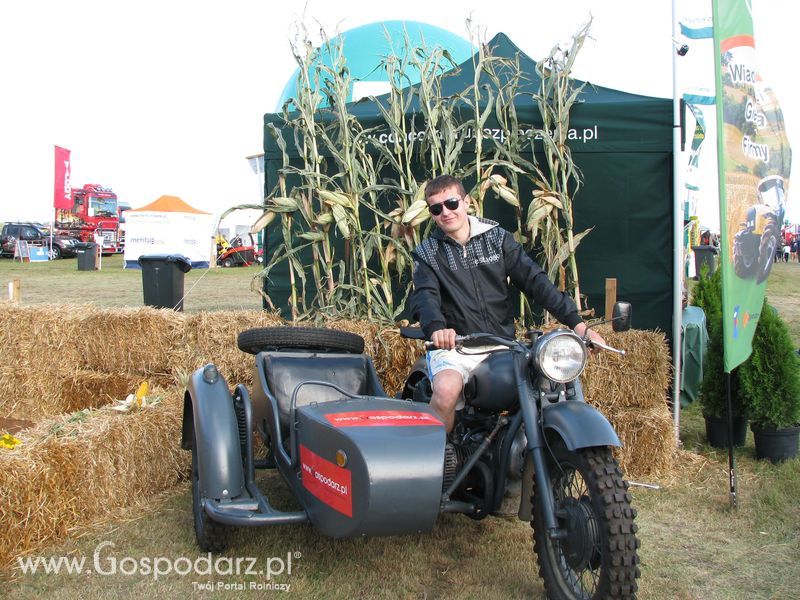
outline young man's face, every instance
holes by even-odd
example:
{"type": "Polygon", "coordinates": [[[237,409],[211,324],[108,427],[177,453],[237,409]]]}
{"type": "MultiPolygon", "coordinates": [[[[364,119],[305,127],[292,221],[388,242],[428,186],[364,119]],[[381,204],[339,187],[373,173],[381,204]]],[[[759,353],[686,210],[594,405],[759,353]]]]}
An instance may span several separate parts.
{"type": "Polygon", "coordinates": [[[468,196],[462,196],[454,186],[443,191],[432,195],[427,200],[429,210],[434,221],[443,232],[460,242],[465,242],[469,234],[469,224],[467,216],[468,196]],[[440,208],[442,212],[438,215],[434,214],[440,208]],[[457,206],[452,207],[457,202],[457,206]]]}

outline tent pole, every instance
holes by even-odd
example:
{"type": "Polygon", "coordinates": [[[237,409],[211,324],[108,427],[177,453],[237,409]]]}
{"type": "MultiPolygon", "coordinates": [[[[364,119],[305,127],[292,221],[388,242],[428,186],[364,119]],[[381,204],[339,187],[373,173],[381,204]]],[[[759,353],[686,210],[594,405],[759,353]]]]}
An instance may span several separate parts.
{"type": "MultiPolygon", "coordinates": [[[[680,118],[679,93],[677,73],[677,53],[670,42],[669,46],[672,53],[673,75],[673,237],[674,241],[673,262],[673,310],[672,345],[673,367],[673,410],[675,444],[680,446],[680,398],[681,376],[682,299],[683,255],[683,213],[679,200],[681,177],[680,160],[680,118]]],[[[676,0],[672,0],[672,40],[677,39],[679,29],[677,11],[676,0]]]]}

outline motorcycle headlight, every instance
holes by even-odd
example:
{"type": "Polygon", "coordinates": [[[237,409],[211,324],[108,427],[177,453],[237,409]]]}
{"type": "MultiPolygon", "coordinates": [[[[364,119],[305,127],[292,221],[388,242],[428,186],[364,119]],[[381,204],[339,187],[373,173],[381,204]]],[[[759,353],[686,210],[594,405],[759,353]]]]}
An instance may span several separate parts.
{"type": "Polygon", "coordinates": [[[573,380],[580,376],[585,366],[587,359],[587,349],[578,336],[571,331],[561,330],[556,330],[541,337],[537,342],[533,359],[536,369],[544,376],[559,383],[565,383],[573,380]]]}

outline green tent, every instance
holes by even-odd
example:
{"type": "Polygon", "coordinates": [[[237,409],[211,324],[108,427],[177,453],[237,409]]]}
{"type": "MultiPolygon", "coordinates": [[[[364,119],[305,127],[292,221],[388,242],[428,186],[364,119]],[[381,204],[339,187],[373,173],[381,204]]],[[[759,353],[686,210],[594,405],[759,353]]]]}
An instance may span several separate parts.
{"type": "MultiPolygon", "coordinates": [[[[603,315],[605,302],[605,278],[617,278],[618,297],[634,304],[634,326],[643,329],[658,328],[669,334],[672,326],[673,280],[672,100],[626,93],[608,88],[587,85],[570,115],[570,144],[575,162],[582,172],[583,184],[575,199],[575,232],[594,226],[594,230],[582,240],[577,252],[581,289],[598,315],[603,315]]],[[[518,59],[527,80],[521,89],[532,94],[538,91],[540,80],[535,70],[535,61],[528,57],[504,34],[499,34],[488,43],[493,55],[518,59]]],[[[285,124],[281,114],[266,114],[264,137],[266,190],[275,189],[284,156],[267,127],[273,125],[281,130],[285,124]]],[[[348,109],[365,128],[377,128],[373,139],[381,140],[381,128],[389,133],[376,103],[387,103],[388,95],[348,105],[348,109]]],[[[469,59],[442,80],[443,95],[460,93],[474,82],[474,59],[469,59]]],[[[533,128],[542,126],[539,110],[533,98],[522,95],[515,104],[519,122],[533,128]]],[[[486,204],[485,216],[498,220],[508,229],[514,229],[513,210],[503,202],[486,204]]],[[[274,269],[267,289],[275,302],[287,298],[288,282],[284,270],[274,269]]],[[[292,144],[293,137],[289,131],[284,134],[290,161],[300,160],[292,144]]],[[[267,235],[268,256],[279,240],[281,234],[267,235]]],[[[464,164],[474,159],[472,147],[464,145],[464,164]]],[[[489,119],[487,126],[489,135],[503,135],[489,119]]],[[[417,113],[413,102],[405,114],[412,120],[417,113]]],[[[330,112],[320,111],[319,120],[331,119],[330,112]]],[[[522,198],[531,198],[527,190],[521,190],[522,198]]]]}

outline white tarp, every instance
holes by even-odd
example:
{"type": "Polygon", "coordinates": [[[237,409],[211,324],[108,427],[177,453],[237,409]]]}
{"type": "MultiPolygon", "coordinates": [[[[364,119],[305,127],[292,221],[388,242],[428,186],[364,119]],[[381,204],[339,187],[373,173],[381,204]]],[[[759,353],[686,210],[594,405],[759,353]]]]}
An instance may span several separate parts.
{"type": "Polygon", "coordinates": [[[194,268],[207,268],[211,259],[213,230],[212,214],[150,211],[133,211],[125,211],[126,224],[124,258],[126,268],[139,268],[138,259],[144,255],[167,255],[178,254],[187,257],[194,268]]]}

